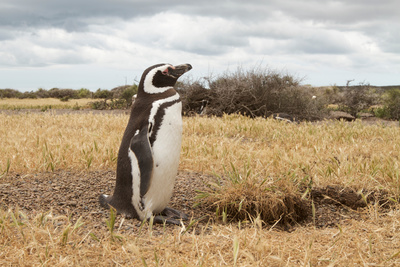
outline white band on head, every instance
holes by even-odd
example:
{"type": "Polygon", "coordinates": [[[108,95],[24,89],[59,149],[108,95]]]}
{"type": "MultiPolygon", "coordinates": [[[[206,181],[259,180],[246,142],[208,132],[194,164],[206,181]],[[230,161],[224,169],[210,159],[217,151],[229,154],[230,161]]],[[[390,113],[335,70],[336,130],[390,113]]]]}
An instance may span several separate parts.
{"type": "Polygon", "coordinates": [[[155,94],[162,93],[172,88],[171,86],[161,87],[155,87],[153,84],[153,78],[155,74],[159,71],[163,72],[163,71],[169,67],[173,67],[172,65],[166,64],[153,69],[147,73],[147,74],[144,81],[144,92],[151,94],[155,94]]]}

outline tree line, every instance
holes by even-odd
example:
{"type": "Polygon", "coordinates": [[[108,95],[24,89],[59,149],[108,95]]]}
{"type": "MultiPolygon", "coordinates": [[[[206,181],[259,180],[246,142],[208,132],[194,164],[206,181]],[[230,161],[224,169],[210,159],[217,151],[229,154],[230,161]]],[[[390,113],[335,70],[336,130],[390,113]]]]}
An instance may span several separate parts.
{"type": "MultiPolygon", "coordinates": [[[[200,114],[210,116],[219,116],[226,114],[236,113],[251,117],[268,117],[280,113],[285,113],[298,120],[323,120],[332,109],[346,112],[355,117],[359,116],[361,112],[368,112],[380,118],[400,120],[400,86],[382,87],[372,86],[366,83],[361,83],[352,87],[348,81],[346,86],[338,86],[314,87],[301,84],[301,80],[292,75],[264,68],[258,67],[248,70],[244,70],[240,68],[233,72],[227,72],[216,77],[207,77],[196,80],[184,80],[177,83],[176,88],[181,96],[184,115],[200,114]]],[[[132,102],[132,97],[137,93],[138,85],[119,86],[111,90],[99,89],[94,92],[84,88],[78,90],[54,88],[47,90],[41,88],[36,91],[22,92],[12,89],[0,89],[0,98],[57,98],[64,102],[70,99],[91,98],[95,100],[92,104],[93,109],[129,108],[132,102]]]]}

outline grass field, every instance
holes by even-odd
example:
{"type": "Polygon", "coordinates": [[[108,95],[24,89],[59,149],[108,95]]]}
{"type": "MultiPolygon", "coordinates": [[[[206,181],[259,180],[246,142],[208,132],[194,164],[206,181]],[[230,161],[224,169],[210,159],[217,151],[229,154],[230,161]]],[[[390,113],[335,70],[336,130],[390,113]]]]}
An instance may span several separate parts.
{"type": "MultiPolygon", "coordinates": [[[[335,121],[329,122],[290,124],[269,119],[251,119],[235,115],[219,118],[192,117],[184,119],[184,131],[180,165],[181,171],[209,174],[221,180],[210,178],[211,189],[203,195],[203,200],[209,205],[228,207],[231,196],[240,196],[235,199],[245,206],[247,196],[253,194],[258,196],[273,190],[277,202],[283,201],[286,195],[296,195],[311,202],[307,188],[336,186],[353,189],[366,199],[371,192],[384,192],[386,202],[371,204],[357,211],[361,219],[348,218],[344,222],[331,227],[316,228],[312,223],[297,224],[289,231],[285,231],[273,224],[263,225],[259,218],[250,216],[246,224],[236,220],[211,221],[207,224],[196,224],[179,227],[156,227],[146,223],[142,231],[134,234],[126,234],[117,230],[94,235],[95,230],[92,221],[72,221],[67,217],[55,217],[45,211],[27,213],[14,207],[0,211],[0,264],[4,265],[92,266],[128,265],[149,266],[213,266],[217,265],[260,266],[353,266],[365,265],[392,266],[400,264],[400,215],[398,202],[400,186],[400,130],[398,126],[368,125],[358,121],[351,123],[335,121]]],[[[94,115],[89,113],[56,115],[49,113],[33,113],[12,115],[0,114],[0,187],[13,174],[17,173],[21,176],[63,170],[75,173],[102,170],[115,170],[117,153],[120,141],[128,119],[127,115],[94,115]]],[[[312,203],[312,218],[316,212],[312,203]]],[[[97,222],[106,226],[106,221],[97,222]]],[[[107,222],[111,224],[111,214],[107,222]]]]}
{"type": "Polygon", "coordinates": [[[73,99],[64,102],[59,99],[53,98],[24,99],[11,98],[11,99],[6,98],[4,99],[0,99],[0,110],[8,110],[31,109],[40,109],[44,110],[51,109],[70,109],[74,108],[76,109],[85,108],[89,107],[88,103],[95,101],[92,99],[73,99]]]}

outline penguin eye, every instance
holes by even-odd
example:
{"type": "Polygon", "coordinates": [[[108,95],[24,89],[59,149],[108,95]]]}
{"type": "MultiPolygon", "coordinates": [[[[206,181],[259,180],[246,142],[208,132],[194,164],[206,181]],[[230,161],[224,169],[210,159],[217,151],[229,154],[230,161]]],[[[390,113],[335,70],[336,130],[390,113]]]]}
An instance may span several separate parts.
{"type": "Polygon", "coordinates": [[[163,75],[167,75],[169,70],[168,69],[167,67],[162,73],[163,75]]]}

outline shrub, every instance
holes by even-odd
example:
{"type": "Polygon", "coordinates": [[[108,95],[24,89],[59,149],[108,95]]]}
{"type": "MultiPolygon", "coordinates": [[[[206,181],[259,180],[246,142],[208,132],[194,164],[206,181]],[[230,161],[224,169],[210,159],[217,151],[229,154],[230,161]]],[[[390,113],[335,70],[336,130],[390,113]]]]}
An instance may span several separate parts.
{"type": "Polygon", "coordinates": [[[123,100],[125,100],[126,106],[127,107],[131,106],[132,102],[132,97],[136,94],[137,94],[138,89],[137,85],[133,85],[128,87],[124,90],[119,98],[123,100]]]}
{"type": "Polygon", "coordinates": [[[23,99],[36,99],[37,97],[37,96],[34,92],[30,91],[32,92],[25,92],[18,95],[18,98],[23,99]]]}
{"type": "Polygon", "coordinates": [[[183,109],[187,114],[202,105],[202,100],[208,101],[206,115],[220,116],[227,114],[237,113],[252,117],[268,117],[275,113],[287,113],[299,119],[321,119],[324,115],[326,101],[322,93],[311,87],[300,85],[300,80],[288,74],[283,74],[265,69],[257,68],[248,71],[244,71],[239,68],[235,73],[226,73],[216,79],[206,78],[205,80],[208,84],[208,90],[202,82],[197,82],[190,86],[179,84],[178,89],[182,96],[183,102],[183,109]],[[318,94],[317,98],[313,97],[318,94]]]}
{"type": "Polygon", "coordinates": [[[39,88],[35,93],[38,98],[49,98],[50,96],[49,92],[46,90],[42,88],[39,88]]]}
{"type": "Polygon", "coordinates": [[[380,107],[382,106],[374,108],[373,107],[372,111],[376,117],[381,118],[390,118],[391,114],[390,116],[390,110],[385,106],[380,107]]]}
{"type": "Polygon", "coordinates": [[[107,108],[107,104],[105,99],[104,101],[97,101],[91,102],[89,103],[92,109],[99,110],[103,110],[107,108]]]}
{"type": "Polygon", "coordinates": [[[400,89],[396,88],[388,90],[384,93],[383,98],[384,105],[387,110],[388,110],[389,116],[392,119],[400,120],[400,89]]]}
{"type": "Polygon", "coordinates": [[[182,113],[185,115],[193,115],[202,112],[201,108],[211,101],[210,90],[205,88],[203,84],[199,81],[191,82],[177,82],[175,87],[180,95],[182,102],[182,113]]]}
{"type": "Polygon", "coordinates": [[[0,98],[19,98],[19,96],[21,93],[19,91],[12,89],[0,89],[0,98]]]}
{"type": "Polygon", "coordinates": [[[70,96],[65,96],[61,98],[60,97],[60,101],[64,102],[68,102],[70,98],[68,97],[70,96]]]}
{"type": "Polygon", "coordinates": [[[65,89],[53,88],[48,91],[49,95],[49,97],[61,99],[62,98],[66,99],[67,98],[78,98],[78,95],[76,90],[70,89],[65,89]]]}
{"type": "Polygon", "coordinates": [[[335,85],[331,86],[325,87],[322,87],[322,93],[328,104],[337,104],[341,102],[343,98],[343,90],[339,87],[335,85]]]}
{"type": "Polygon", "coordinates": [[[130,86],[127,85],[123,86],[119,86],[112,89],[111,88],[112,98],[116,98],[117,99],[121,97],[124,90],[130,86]]]}
{"type": "Polygon", "coordinates": [[[339,108],[344,111],[349,112],[351,115],[356,117],[359,112],[363,110],[367,109],[373,105],[379,104],[380,100],[379,93],[377,88],[373,88],[368,84],[361,84],[357,86],[347,86],[344,88],[341,103],[339,103],[339,108]]]}
{"type": "Polygon", "coordinates": [[[90,98],[92,93],[91,91],[85,88],[82,88],[78,90],[77,93],[77,98],[90,98]]]}
{"type": "Polygon", "coordinates": [[[122,108],[124,109],[130,107],[132,103],[132,99],[133,95],[137,94],[138,87],[135,83],[134,85],[129,85],[116,87],[111,90],[112,96],[113,99],[117,99],[117,100],[111,103],[112,108],[113,110],[113,107],[117,108],[122,108]]]}
{"type": "Polygon", "coordinates": [[[132,103],[132,102],[131,98],[129,102],[128,101],[127,103],[125,99],[112,99],[109,103],[105,103],[107,104],[107,109],[124,109],[132,103]]]}
{"type": "Polygon", "coordinates": [[[113,93],[106,89],[100,89],[100,88],[94,93],[93,94],[93,98],[109,99],[113,97],[113,93]]]}

